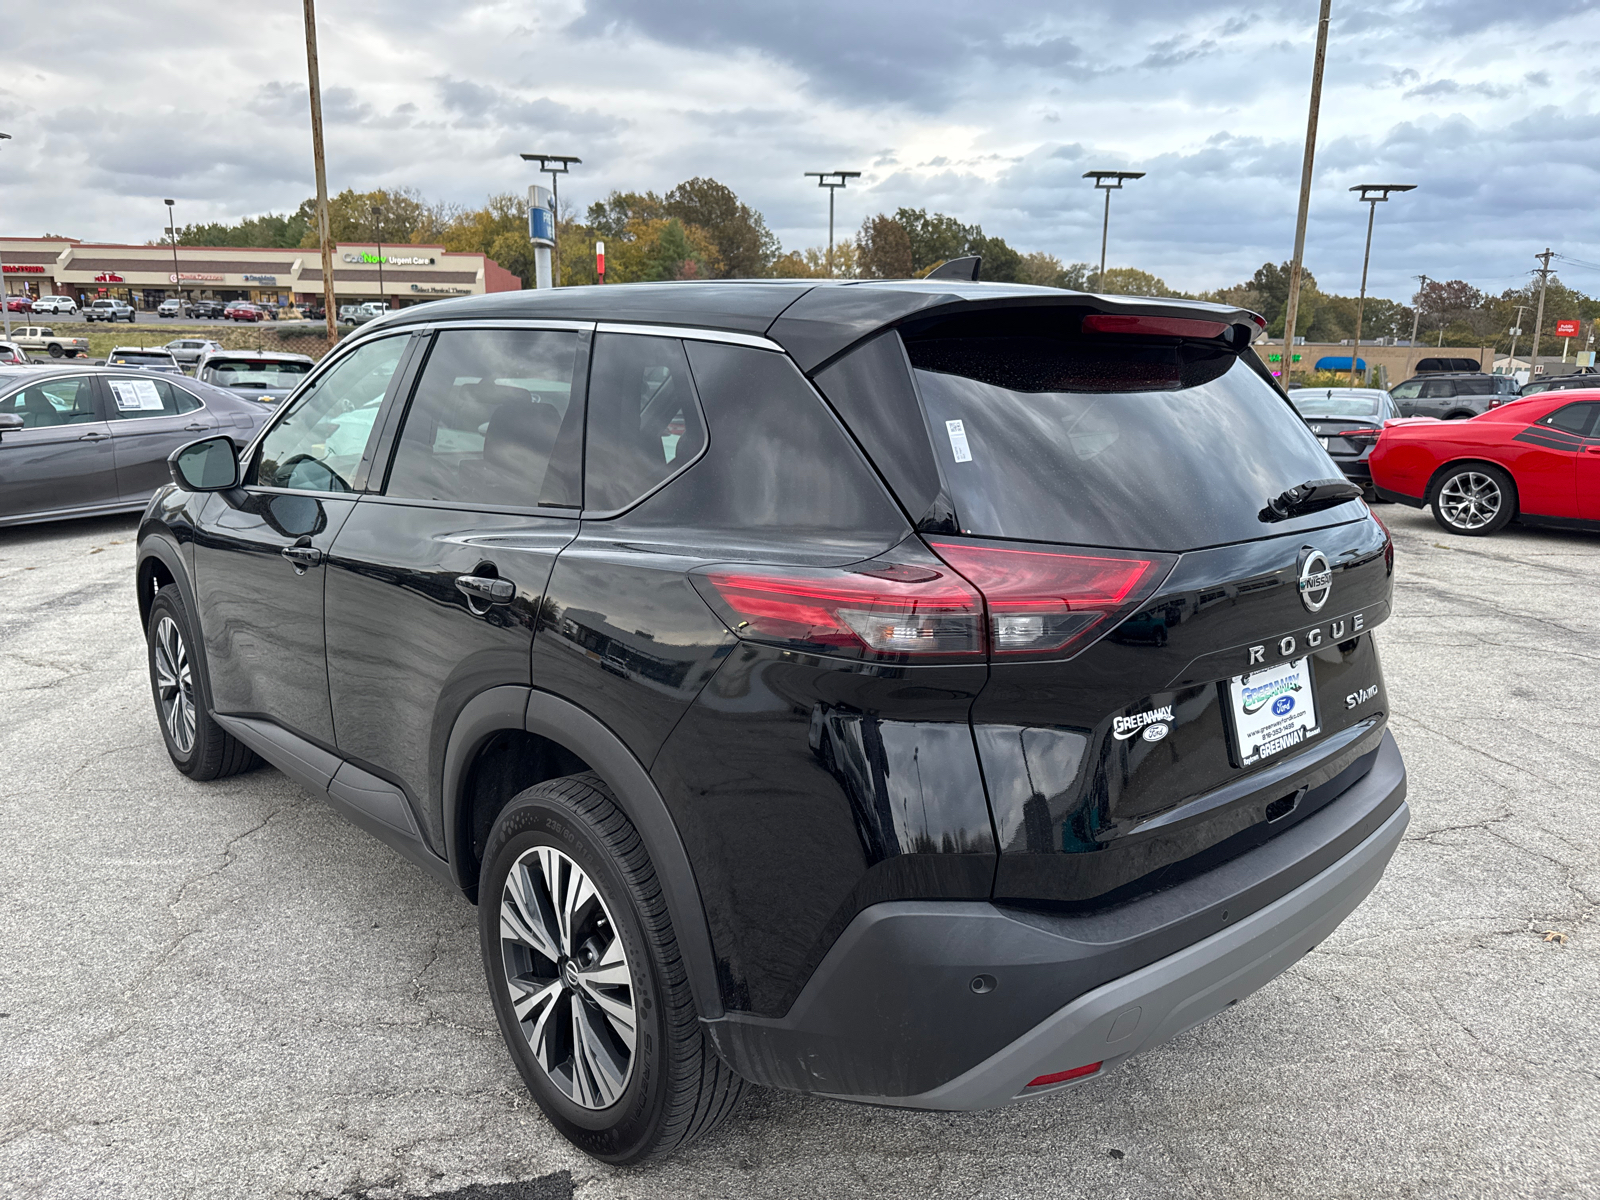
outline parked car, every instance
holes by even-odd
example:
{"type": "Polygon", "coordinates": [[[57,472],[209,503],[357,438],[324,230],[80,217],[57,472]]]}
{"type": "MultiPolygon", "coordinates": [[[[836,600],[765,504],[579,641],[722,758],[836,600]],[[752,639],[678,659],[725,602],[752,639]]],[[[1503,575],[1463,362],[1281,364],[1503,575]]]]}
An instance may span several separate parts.
{"type": "Polygon", "coordinates": [[[8,296],[6,303],[7,309],[12,312],[31,312],[33,308],[33,300],[29,297],[24,295],[8,296]]]}
{"type": "Polygon", "coordinates": [[[0,365],[28,365],[30,361],[24,350],[15,343],[0,341],[0,365]]]}
{"type": "Polygon", "coordinates": [[[107,366],[122,366],[173,374],[182,374],[182,368],[172,353],[164,348],[121,346],[112,348],[105,361],[107,366]]]}
{"type": "Polygon", "coordinates": [[[229,304],[225,314],[228,319],[235,321],[258,322],[270,319],[268,313],[263,309],[253,304],[245,303],[229,304]]]}
{"type": "Polygon", "coordinates": [[[69,296],[59,295],[54,295],[41,298],[33,302],[32,311],[37,314],[47,313],[53,315],[59,315],[63,313],[74,314],[78,313],[78,306],[75,300],[69,296]]]}
{"type": "Polygon", "coordinates": [[[89,344],[87,338],[58,335],[51,327],[25,326],[14,330],[11,340],[24,350],[47,353],[52,358],[72,358],[89,353],[89,344]]]}
{"type": "Polygon", "coordinates": [[[1290,400],[1347,478],[1370,491],[1372,482],[1368,459],[1385,422],[1401,415],[1389,394],[1381,389],[1333,388],[1296,388],[1289,392],[1290,400]]]}
{"type": "Polygon", "coordinates": [[[1487,411],[1520,394],[1518,386],[1512,377],[1477,373],[1455,373],[1414,377],[1395,386],[1390,392],[1402,416],[1421,416],[1452,420],[1466,419],[1487,411]]]}
{"type": "Polygon", "coordinates": [[[1414,370],[1417,375],[1441,373],[1451,374],[1470,373],[1481,373],[1482,365],[1479,360],[1467,357],[1441,357],[1420,358],[1414,370]]]}
{"type": "Polygon", "coordinates": [[[84,311],[84,319],[89,322],[98,321],[116,322],[121,319],[131,323],[135,322],[135,310],[129,305],[121,300],[106,298],[97,298],[84,311]]]}
{"type": "Polygon", "coordinates": [[[211,300],[199,300],[194,302],[191,315],[198,318],[207,319],[213,319],[223,317],[225,310],[225,306],[221,301],[211,300]]]}
{"type": "Polygon", "coordinates": [[[387,314],[390,310],[389,304],[381,302],[368,302],[357,305],[350,317],[350,323],[360,325],[374,320],[387,314]]]}
{"type": "Polygon", "coordinates": [[[1520,399],[1466,422],[1406,421],[1385,429],[1369,459],[1375,485],[1383,497],[1416,507],[1430,506],[1439,526],[1452,533],[1481,537],[1498,531],[1511,522],[1600,530],[1600,442],[1595,421],[1600,411],[1600,388],[1585,390],[1555,390],[1520,399]]]}
{"type": "Polygon", "coordinates": [[[1600,373],[1592,369],[1584,369],[1574,374],[1556,376],[1546,375],[1535,376],[1520,388],[1520,396],[1534,396],[1550,390],[1592,389],[1600,386],[1600,373]]]}
{"type": "Polygon", "coordinates": [[[38,365],[24,369],[0,368],[0,526],[143,509],[153,491],[170,480],[166,459],[175,449],[197,437],[221,433],[245,445],[266,420],[269,411],[208,386],[146,372],[88,366],[38,365]]]}
{"type": "Polygon", "coordinates": [[[192,307],[188,301],[174,298],[169,298],[161,303],[156,310],[158,317],[167,318],[190,315],[192,307]]]}
{"type": "Polygon", "coordinates": [[[633,1162],[703,1134],[733,1109],[745,1081],[910,1109],[981,1109],[1079,1086],[1257,990],[1331,933],[1374,886],[1409,820],[1373,630],[1391,609],[1393,544],[1252,354],[1263,319],[1219,304],[1072,294],[933,278],[911,282],[670,284],[508,293],[418,306],[356,334],[326,357],[242,454],[233,439],[204,438],[181,450],[140,526],[136,579],[158,725],[175,768],[197,781],[243,771],[260,756],[477,904],[492,1005],[521,1077],[554,1126],[594,1157],[633,1162]]]}
{"type": "Polygon", "coordinates": [[[208,353],[222,349],[221,343],[212,339],[196,338],[180,338],[166,343],[164,347],[179,364],[194,366],[208,353]]]}
{"type": "Polygon", "coordinates": [[[345,324],[354,323],[354,319],[360,307],[359,305],[351,304],[347,304],[339,306],[338,313],[338,323],[345,324]]]}
{"type": "Polygon", "coordinates": [[[298,306],[301,319],[317,322],[324,322],[326,318],[326,310],[323,305],[303,304],[298,306]]]}
{"type": "Polygon", "coordinates": [[[196,377],[208,383],[243,397],[275,404],[301,383],[314,366],[314,360],[306,355],[282,352],[230,351],[218,347],[201,358],[196,368],[196,377]]]}

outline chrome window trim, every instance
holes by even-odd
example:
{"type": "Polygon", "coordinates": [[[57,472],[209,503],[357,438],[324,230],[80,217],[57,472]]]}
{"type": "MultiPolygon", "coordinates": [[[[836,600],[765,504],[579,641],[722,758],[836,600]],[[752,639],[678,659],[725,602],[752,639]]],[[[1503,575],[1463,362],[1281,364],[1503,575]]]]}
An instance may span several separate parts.
{"type": "Polygon", "coordinates": [[[596,333],[632,334],[642,336],[660,336],[730,344],[783,353],[782,347],[764,336],[695,327],[614,322],[597,322],[596,333]]]}
{"type": "Polygon", "coordinates": [[[384,332],[395,334],[402,332],[429,334],[457,329],[514,329],[582,332],[594,330],[595,321],[535,318],[517,319],[492,318],[459,320],[433,320],[393,327],[382,327],[374,332],[374,336],[381,336],[384,332]]]}

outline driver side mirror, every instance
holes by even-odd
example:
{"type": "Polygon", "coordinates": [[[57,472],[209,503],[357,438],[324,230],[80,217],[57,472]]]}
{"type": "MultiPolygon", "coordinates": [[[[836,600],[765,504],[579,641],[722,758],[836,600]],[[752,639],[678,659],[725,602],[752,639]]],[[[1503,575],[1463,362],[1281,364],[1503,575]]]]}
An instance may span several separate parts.
{"type": "Polygon", "coordinates": [[[21,430],[26,426],[23,417],[14,413],[0,413],[0,439],[3,439],[4,433],[21,430]]]}
{"type": "Polygon", "coordinates": [[[174,483],[181,488],[196,492],[226,491],[238,486],[239,466],[236,447],[230,437],[223,435],[194,441],[174,451],[168,458],[169,470],[174,483]]]}

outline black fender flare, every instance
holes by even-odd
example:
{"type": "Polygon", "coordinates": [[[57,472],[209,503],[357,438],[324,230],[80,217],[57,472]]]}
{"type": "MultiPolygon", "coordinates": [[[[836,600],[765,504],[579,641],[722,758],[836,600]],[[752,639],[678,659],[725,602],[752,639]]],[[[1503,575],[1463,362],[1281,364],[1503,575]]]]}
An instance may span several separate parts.
{"type": "Polygon", "coordinates": [[[655,870],[701,1018],[716,1019],[724,1013],[708,922],[688,854],[665,802],[646,769],[616,733],[589,712],[552,693],[519,686],[499,686],[479,694],[464,707],[452,729],[445,755],[441,795],[446,854],[462,890],[472,896],[478,880],[461,878],[467,856],[458,844],[459,806],[468,767],[484,744],[497,733],[519,729],[554,741],[583,759],[610,789],[644,843],[655,870]]]}
{"type": "Polygon", "coordinates": [[[163,524],[146,520],[141,528],[138,542],[135,575],[135,585],[141,592],[135,599],[141,622],[141,638],[145,636],[149,601],[142,593],[142,579],[145,563],[153,558],[161,562],[173,579],[190,622],[190,652],[194,656],[206,711],[215,713],[210,686],[208,662],[204,634],[200,626],[200,614],[187,564],[180,549],[163,524]]]}

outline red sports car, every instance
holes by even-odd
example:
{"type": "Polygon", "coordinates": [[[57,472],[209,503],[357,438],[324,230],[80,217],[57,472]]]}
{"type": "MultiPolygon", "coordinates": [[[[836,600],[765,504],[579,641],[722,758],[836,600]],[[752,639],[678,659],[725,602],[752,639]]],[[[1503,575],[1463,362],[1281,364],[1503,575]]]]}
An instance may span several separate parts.
{"type": "Polygon", "coordinates": [[[1600,531],[1600,389],[1549,391],[1513,401],[1468,420],[1444,421],[1417,419],[1392,422],[1383,429],[1369,458],[1374,485],[1382,498],[1420,507],[1431,506],[1437,522],[1448,532],[1477,536],[1494,533],[1511,521],[1600,531]]]}

